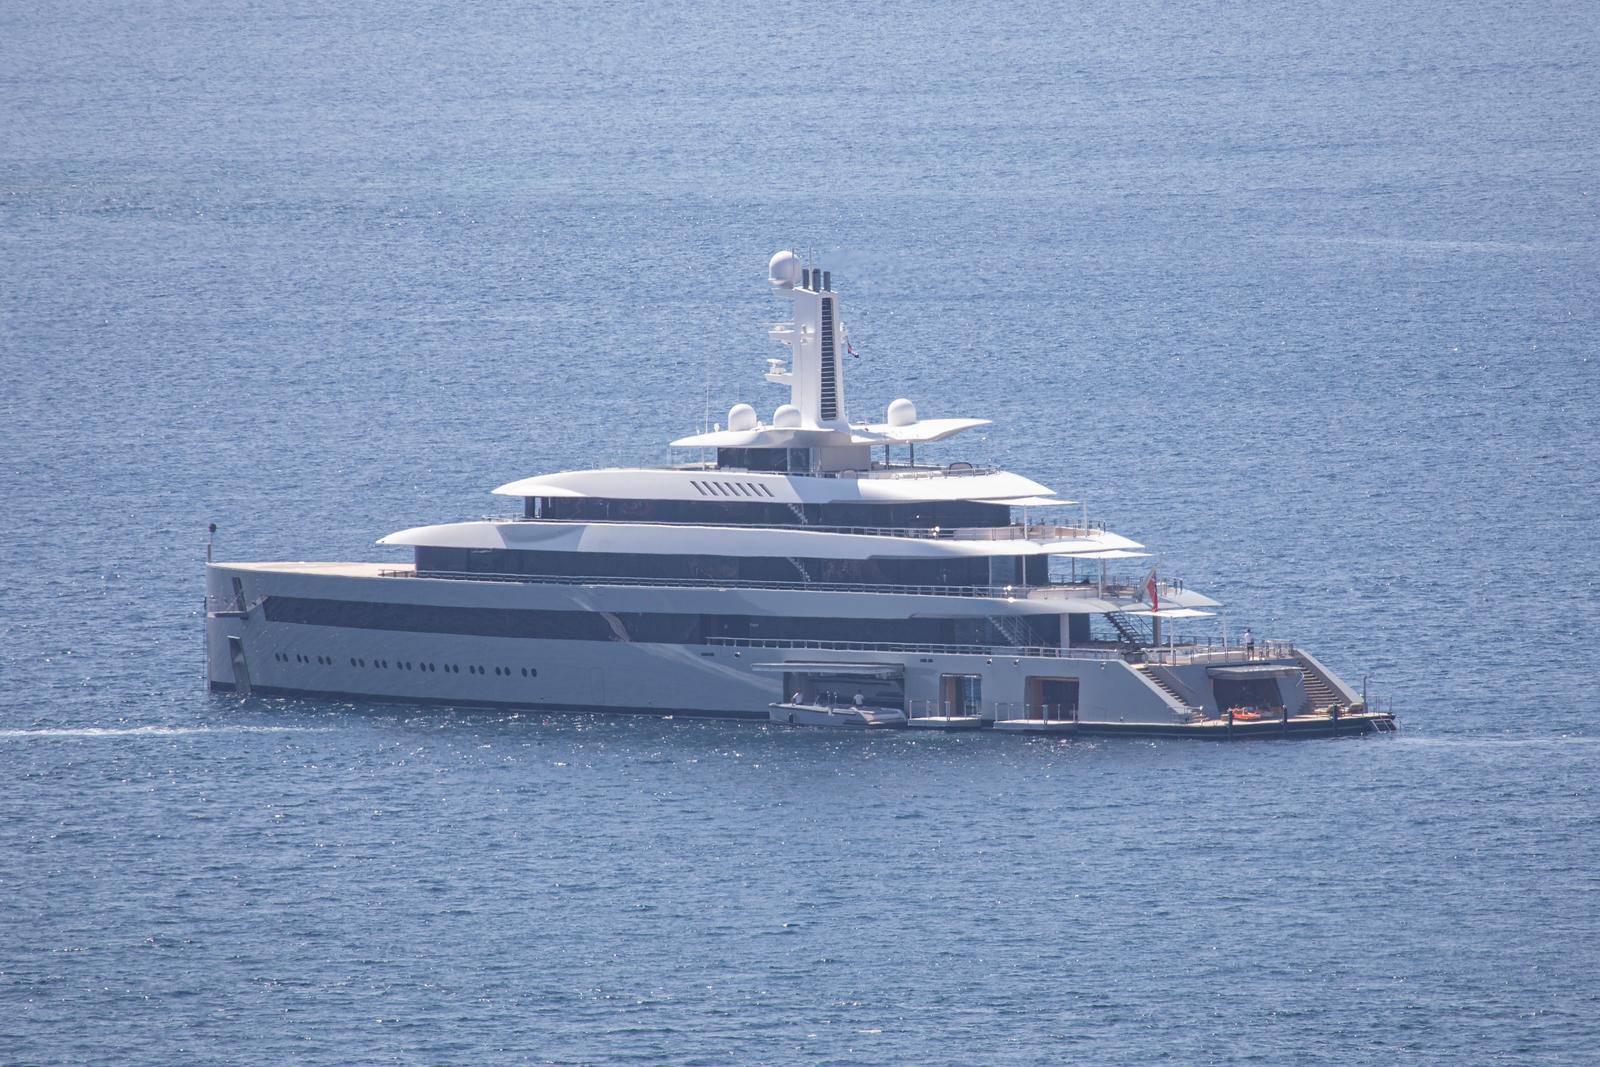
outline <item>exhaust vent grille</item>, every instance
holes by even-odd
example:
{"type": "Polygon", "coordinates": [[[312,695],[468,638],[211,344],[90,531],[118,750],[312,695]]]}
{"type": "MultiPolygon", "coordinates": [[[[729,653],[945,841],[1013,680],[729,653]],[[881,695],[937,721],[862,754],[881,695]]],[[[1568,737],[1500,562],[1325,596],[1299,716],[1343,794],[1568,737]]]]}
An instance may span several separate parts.
{"type": "Polygon", "coordinates": [[[833,300],[825,297],[821,302],[821,324],[820,417],[824,420],[838,419],[837,365],[836,361],[833,300]]]}

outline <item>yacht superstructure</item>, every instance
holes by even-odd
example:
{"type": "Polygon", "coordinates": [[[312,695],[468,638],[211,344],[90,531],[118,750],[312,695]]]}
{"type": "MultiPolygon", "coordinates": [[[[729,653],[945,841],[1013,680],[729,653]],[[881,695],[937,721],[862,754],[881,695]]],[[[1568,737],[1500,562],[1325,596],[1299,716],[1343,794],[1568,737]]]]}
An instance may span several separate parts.
{"type": "Polygon", "coordinates": [[[732,407],[723,426],[672,442],[704,458],[667,467],[578,471],[523,478],[493,491],[521,501],[517,517],[418,527],[387,535],[378,544],[411,548],[412,563],[210,563],[207,568],[206,648],[213,690],[532,709],[714,716],[805,724],[1235,737],[1368,732],[1394,724],[1306,651],[1283,641],[1178,638],[1174,624],[1211,617],[1218,602],[1150,569],[1144,546],[1088,520],[1086,510],[1022,475],[967,463],[917,464],[915,446],[947,440],[989,420],[921,417],[910,400],[895,400],[879,422],[851,423],[846,412],[845,358],[849,343],[830,273],[780,251],[769,262],[768,283],[794,313],[769,331],[789,355],[768,361],[765,378],[791,394],[764,423],[747,403],[732,407]]]}

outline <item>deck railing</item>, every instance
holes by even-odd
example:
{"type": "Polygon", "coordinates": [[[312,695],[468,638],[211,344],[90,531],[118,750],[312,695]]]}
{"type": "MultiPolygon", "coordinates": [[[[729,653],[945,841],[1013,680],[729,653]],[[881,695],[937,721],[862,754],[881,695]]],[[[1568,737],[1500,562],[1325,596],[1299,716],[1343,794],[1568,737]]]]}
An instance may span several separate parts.
{"type": "MultiPolygon", "coordinates": [[[[380,578],[423,578],[535,584],[646,586],[683,588],[737,588],[785,591],[852,592],[930,596],[949,596],[1003,599],[1099,597],[1102,591],[1095,583],[1069,582],[1028,585],[978,585],[966,586],[831,582],[813,582],[725,578],[685,578],[593,575],[545,575],[437,570],[419,571],[412,568],[395,568],[378,571],[380,578]]],[[[1117,597],[1133,596],[1136,591],[1131,586],[1107,586],[1103,589],[1106,596],[1117,597]]]]}
{"type": "Polygon", "coordinates": [[[1077,707],[1063,704],[1033,704],[1014,702],[997,702],[993,705],[995,721],[1075,722],[1077,718],[1077,707]]]}
{"type": "MultiPolygon", "coordinates": [[[[991,464],[974,464],[960,460],[944,466],[929,464],[886,464],[875,460],[869,468],[828,471],[814,470],[772,471],[733,467],[721,467],[713,461],[705,460],[696,462],[670,463],[663,469],[678,471],[692,470],[713,473],[742,474],[779,474],[795,477],[862,480],[981,476],[1002,473],[1002,468],[991,464]]],[[[697,446],[684,446],[684,451],[700,451],[697,446]]]]}
{"type": "Polygon", "coordinates": [[[961,654],[1016,658],[1043,658],[1099,660],[1121,659],[1123,654],[1114,650],[1028,646],[965,645],[949,644],[829,641],[804,639],[713,637],[705,637],[705,644],[725,647],[779,649],[808,649],[830,651],[874,651],[908,653],[961,654]]]}
{"type": "Polygon", "coordinates": [[[1295,647],[1292,641],[1280,639],[1268,639],[1255,642],[1250,646],[1234,643],[1225,646],[1207,641],[1193,640],[1188,644],[1178,643],[1144,649],[1145,662],[1166,666],[1174,666],[1198,664],[1215,665],[1266,663],[1272,661],[1295,658],[1295,647]]]}
{"type": "Polygon", "coordinates": [[[959,701],[943,701],[931,699],[914,699],[907,702],[907,719],[933,718],[982,717],[981,706],[970,705],[959,701]]]}

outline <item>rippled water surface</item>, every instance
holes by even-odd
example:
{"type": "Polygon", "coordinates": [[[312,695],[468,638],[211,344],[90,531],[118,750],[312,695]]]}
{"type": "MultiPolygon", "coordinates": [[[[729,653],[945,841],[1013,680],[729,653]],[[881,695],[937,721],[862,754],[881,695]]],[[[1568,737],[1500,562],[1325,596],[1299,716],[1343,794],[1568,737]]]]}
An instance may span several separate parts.
{"type": "Polygon", "coordinates": [[[1358,1],[1341,5],[1093,4],[1055,12],[932,4],[876,15],[854,6],[668,5],[602,11],[549,5],[9,5],[0,14],[0,499],[9,521],[0,561],[0,1060],[7,1062],[1249,1062],[1591,1062],[1600,1033],[1600,728],[1590,628],[1600,585],[1598,18],[1587,4],[1489,2],[1450,12],[1358,1]],[[928,416],[988,415],[994,427],[932,451],[939,460],[988,458],[1037,476],[1160,553],[1164,568],[1226,601],[1233,625],[1297,639],[1395,704],[1404,728],[1396,738],[1242,745],[822,734],[707,722],[498,715],[210,697],[200,664],[204,525],[217,521],[222,559],[391,559],[373,540],[401,527],[504,510],[489,487],[544,470],[664,459],[663,443],[741,400],[768,411],[765,257],[783,244],[825,252],[857,344],[848,407],[860,419],[905,394],[928,416]]]}

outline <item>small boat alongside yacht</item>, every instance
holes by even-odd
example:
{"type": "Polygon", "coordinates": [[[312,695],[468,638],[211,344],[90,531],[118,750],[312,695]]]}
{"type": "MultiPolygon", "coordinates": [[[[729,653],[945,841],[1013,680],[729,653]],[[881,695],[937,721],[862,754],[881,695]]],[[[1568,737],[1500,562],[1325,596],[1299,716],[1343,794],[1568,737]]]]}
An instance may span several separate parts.
{"type": "Polygon", "coordinates": [[[875,729],[906,726],[908,721],[905,711],[859,705],[777,703],[772,705],[769,717],[772,722],[794,726],[806,726],[836,728],[864,728],[875,729]]]}

